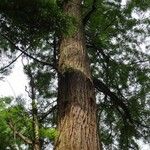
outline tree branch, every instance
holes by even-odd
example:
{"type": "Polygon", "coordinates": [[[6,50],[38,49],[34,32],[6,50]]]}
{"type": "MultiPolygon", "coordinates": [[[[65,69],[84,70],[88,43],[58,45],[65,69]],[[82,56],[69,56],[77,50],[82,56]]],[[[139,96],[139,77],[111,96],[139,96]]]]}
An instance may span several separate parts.
{"type": "Polygon", "coordinates": [[[18,60],[18,58],[24,53],[19,54],[14,60],[13,60],[7,65],[1,68],[0,69],[0,73],[1,73],[5,72],[5,68],[6,69],[9,67],[18,60]]]}
{"type": "Polygon", "coordinates": [[[123,114],[126,119],[127,120],[131,123],[133,123],[133,120],[132,120],[130,112],[127,106],[124,102],[124,100],[117,97],[115,93],[111,92],[109,88],[100,80],[96,78],[93,78],[93,82],[96,89],[101,92],[104,93],[104,94],[109,96],[114,106],[119,107],[123,110],[124,114],[123,114]]]}
{"type": "Polygon", "coordinates": [[[98,46],[93,43],[89,43],[85,45],[88,47],[86,48],[91,48],[95,50],[96,50],[97,53],[101,55],[104,59],[106,63],[110,61],[114,61],[113,60],[110,56],[105,54],[104,49],[100,46],[98,46]]]}
{"type": "Polygon", "coordinates": [[[91,9],[86,15],[83,19],[83,24],[85,27],[86,24],[89,20],[92,14],[95,12],[96,8],[96,0],[93,0],[93,3],[91,9]]]}
{"type": "Polygon", "coordinates": [[[54,106],[41,116],[41,117],[39,121],[40,122],[41,122],[51,113],[56,109],[57,105],[54,106]]]}
{"type": "Polygon", "coordinates": [[[25,51],[31,47],[29,47],[25,50],[22,49],[17,46],[16,45],[10,38],[5,35],[1,33],[0,34],[1,36],[9,41],[11,45],[12,44],[14,47],[14,48],[18,50],[28,57],[39,63],[44,64],[42,65],[47,65],[54,69],[57,69],[55,66],[47,62],[40,60],[36,58],[30,54],[25,51]]]}
{"type": "Polygon", "coordinates": [[[24,136],[24,135],[17,131],[15,127],[14,126],[12,121],[9,121],[8,123],[9,127],[13,130],[16,135],[21,138],[24,142],[28,144],[32,144],[32,141],[28,138],[24,136]]]}

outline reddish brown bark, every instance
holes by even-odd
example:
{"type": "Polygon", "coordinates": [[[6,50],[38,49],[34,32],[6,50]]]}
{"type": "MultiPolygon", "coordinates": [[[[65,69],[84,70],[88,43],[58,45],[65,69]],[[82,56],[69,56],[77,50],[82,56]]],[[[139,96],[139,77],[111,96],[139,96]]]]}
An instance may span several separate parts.
{"type": "Polygon", "coordinates": [[[59,80],[58,99],[58,127],[59,135],[57,141],[56,139],[56,144],[55,149],[58,150],[100,150],[99,142],[99,138],[97,134],[96,111],[95,96],[93,84],[91,77],[90,67],[86,50],[82,25],[81,10],[81,0],[72,0],[65,4],[64,11],[70,15],[72,15],[76,20],[76,30],[74,34],[70,36],[63,36],[60,46],[59,70],[60,72],[59,80]]]}

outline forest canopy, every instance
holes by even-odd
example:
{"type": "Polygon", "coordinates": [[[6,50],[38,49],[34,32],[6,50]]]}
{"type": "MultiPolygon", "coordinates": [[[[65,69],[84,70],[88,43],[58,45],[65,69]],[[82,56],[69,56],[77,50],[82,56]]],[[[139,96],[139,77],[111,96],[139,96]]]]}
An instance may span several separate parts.
{"type": "MultiPolygon", "coordinates": [[[[76,105],[80,111],[79,116],[85,111],[94,111],[89,113],[90,117],[85,113],[89,119],[96,114],[96,121],[88,119],[94,124],[96,122],[98,138],[100,142],[100,150],[105,149],[122,150],[139,149],[138,140],[141,140],[146,143],[150,143],[150,54],[149,50],[150,44],[150,0],[129,0],[125,1],[117,0],[40,0],[1,0],[0,7],[0,57],[2,61],[0,65],[0,79],[11,73],[12,67],[18,58],[22,57],[25,63],[23,63],[24,73],[28,76],[29,86],[26,90],[30,99],[30,106],[26,106],[26,100],[20,97],[16,99],[10,98],[1,98],[0,107],[0,115],[3,121],[0,124],[0,130],[3,134],[0,135],[0,139],[4,139],[2,149],[14,149],[17,145],[21,150],[24,143],[30,149],[38,150],[32,147],[33,143],[40,142],[40,149],[43,149],[50,143],[59,150],[59,146],[57,147],[57,139],[64,142],[69,140],[67,135],[65,135],[66,129],[62,135],[60,132],[62,126],[61,122],[68,114],[68,110],[76,109],[76,105]],[[95,95],[96,99],[95,102],[91,102],[94,98],[90,95],[95,95]],[[15,101],[15,105],[12,105],[12,101],[15,101]],[[81,105],[86,105],[88,109],[81,105]],[[80,98],[82,102],[78,102],[80,98]]],[[[82,126],[85,121],[78,120],[82,126]]],[[[73,118],[75,126],[77,117],[73,118]]],[[[93,132],[95,128],[89,127],[93,132]]],[[[74,142],[76,137],[74,133],[74,142]]],[[[81,143],[85,141],[84,137],[81,143]]],[[[71,132],[68,128],[68,133],[71,132]]]]}

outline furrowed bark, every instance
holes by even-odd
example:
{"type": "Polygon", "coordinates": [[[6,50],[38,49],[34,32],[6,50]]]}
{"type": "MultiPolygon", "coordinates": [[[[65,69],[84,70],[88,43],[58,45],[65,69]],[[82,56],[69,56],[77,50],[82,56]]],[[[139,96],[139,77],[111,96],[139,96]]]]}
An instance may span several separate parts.
{"type": "Polygon", "coordinates": [[[64,7],[64,11],[76,19],[76,30],[74,34],[70,36],[63,36],[60,43],[59,71],[58,96],[58,129],[59,135],[56,141],[55,146],[55,150],[100,150],[99,142],[99,138],[97,133],[96,112],[96,108],[94,88],[91,76],[90,67],[87,54],[85,45],[84,36],[81,13],[81,0],[71,0],[66,3],[64,7]]]}

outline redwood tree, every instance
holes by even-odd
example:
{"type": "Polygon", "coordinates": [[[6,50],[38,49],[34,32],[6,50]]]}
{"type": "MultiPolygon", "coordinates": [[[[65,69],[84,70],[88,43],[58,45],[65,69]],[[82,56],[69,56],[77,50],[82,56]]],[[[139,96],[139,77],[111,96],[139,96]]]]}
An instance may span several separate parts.
{"type": "Polygon", "coordinates": [[[61,39],[59,53],[60,53],[58,70],[59,72],[58,95],[58,129],[59,135],[55,146],[57,150],[96,150],[100,149],[99,144],[99,138],[97,134],[96,110],[96,105],[94,89],[93,83],[91,75],[89,60],[87,53],[85,44],[85,40],[83,26],[83,20],[81,14],[82,14],[81,5],[82,0],[73,0],[65,3],[63,8],[64,12],[72,16],[75,20],[75,30],[73,34],[68,36],[63,35],[61,39]]]}

